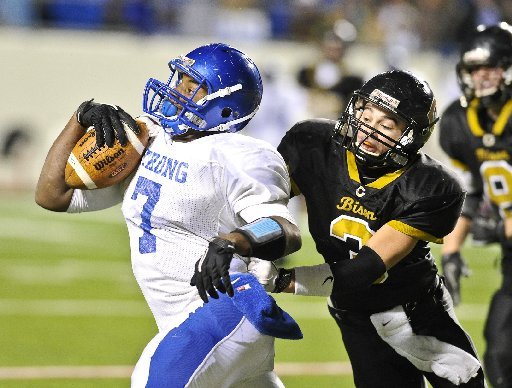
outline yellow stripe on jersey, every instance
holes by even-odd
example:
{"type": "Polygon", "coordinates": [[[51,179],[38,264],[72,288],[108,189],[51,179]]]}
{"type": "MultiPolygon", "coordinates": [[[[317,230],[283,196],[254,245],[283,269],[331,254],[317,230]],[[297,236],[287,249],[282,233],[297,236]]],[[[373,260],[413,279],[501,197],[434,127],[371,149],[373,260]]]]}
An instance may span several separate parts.
{"type": "MultiPolygon", "coordinates": [[[[480,100],[476,98],[471,101],[466,113],[469,127],[474,136],[478,137],[482,137],[485,133],[479,122],[478,118],[477,109],[479,105],[480,100]]],[[[497,119],[492,128],[492,133],[496,136],[500,136],[503,132],[508,121],[512,113],[512,100],[509,100],[504,106],[501,110],[497,119]]]]}
{"type": "Polygon", "coordinates": [[[290,166],[287,164],[286,163],[287,170],[290,177],[291,191],[291,196],[297,196],[301,194],[301,191],[299,187],[293,179],[294,178],[291,178],[290,170],[290,166]]]}
{"type": "Polygon", "coordinates": [[[439,238],[422,231],[404,223],[396,220],[391,220],[386,224],[394,229],[412,237],[431,242],[440,244],[443,243],[443,238],[439,238]]]}
{"type": "MultiPolygon", "coordinates": [[[[509,100],[504,106],[501,111],[498,117],[494,126],[497,128],[496,133],[496,135],[500,135],[502,134],[509,119],[512,113],[512,100],[509,100]],[[499,134],[498,132],[499,129],[499,134]]],[[[493,127],[493,131],[494,133],[494,129],[493,127]]]]}
{"type": "MultiPolygon", "coordinates": [[[[366,186],[372,188],[381,189],[402,175],[406,168],[402,168],[393,172],[388,173],[380,177],[366,186]]],[[[349,176],[351,179],[359,183],[361,183],[354,154],[347,150],[347,161],[349,176]]]]}
{"type": "Polygon", "coordinates": [[[293,196],[297,196],[301,194],[301,190],[300,189],[296,183],[292,178],[290,178],[291,188],[291,194],[292,192],[293,196]]]}
{"type": "Polygon", "coordinates": [[[360,183],[359,173],[357,167],[354,154],[351,152],[347,150],[346,152],[347,156],[347,163],[349,175],[350,179],[360,183]]]}

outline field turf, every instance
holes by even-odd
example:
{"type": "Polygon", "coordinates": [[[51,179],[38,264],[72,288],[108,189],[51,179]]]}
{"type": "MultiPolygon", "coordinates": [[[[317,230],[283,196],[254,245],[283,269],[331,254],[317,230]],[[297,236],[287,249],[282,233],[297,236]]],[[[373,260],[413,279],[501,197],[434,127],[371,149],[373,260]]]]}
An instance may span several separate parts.
{"type": "MultiPolygon", "coordinates": [[[[156,327],[131,272],[127,233],[118,207],[103,212],[77,215],[51,213],[37,207],[33,201],[31,193],[0,193],[0,382],[0,386],[9,388],[38,387],[128,387],[130,372],[144,346],[155,335],[156,327]]],[[[277,340],[276,349],[276,369],[287,388],[336,387],[348,388],[353,386],[350,368],[337,326],[328,314],[325,299],[278,295],[275,299],[300,323],[305,339],[298,341],[277,340]]],[[[480,355],[484,352],[483,327],[490,297],[501,281],[498,267],[499,251],[498,246],[476,247],[468,243],[462,251],[473,273],[471,277],[462,279],[462,304],[456,310],[460,321],[474,340],[480,355]]],[[[286,265],[321,263],[311,239],[305,233],[303,249],[286,260],[286,265]]],[[[439,246],[433,245],[433,251],[438,259],[439,246]]]]}

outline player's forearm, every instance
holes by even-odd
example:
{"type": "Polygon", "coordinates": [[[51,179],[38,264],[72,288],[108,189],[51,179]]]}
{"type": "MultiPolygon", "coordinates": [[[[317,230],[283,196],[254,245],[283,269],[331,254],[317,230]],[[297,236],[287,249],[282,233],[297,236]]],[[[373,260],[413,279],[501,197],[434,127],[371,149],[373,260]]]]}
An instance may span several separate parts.
{"type": "Polygon", "coordinates": [[[283,256],[291,254],[299,250],[302,246],[302,242],[299,228],[294,224],[290,222],[284,218],[276,216],[272,217],[278,221],[283,229],[284,229],[285,239],[286,242],[283,256]]]}
{"type": "Polygon", "coordinates": [[[272,292],[293,293],[297,295],[314,296],[330,296],[332,292],[334,279],[329,264],[324,263],[318,265],[297,267],[290,269],[280,269],[278,274],[274,280],[275,288],[272,292]]]}
{"type": "Polygon", "coordinates": [[[271,239],[267,242],[262,242],[257,248],[254,241],[251,242],[247,235],[236,231],[220,236],[221,237],[231,241],[234,245],[237,253],[243,256],[252,256],[267,260],[273,260],[292,253],[300,249],[302,243],[299,228],[282,217],[274,216],[271,218],[280,225],[282,233],[283,246],[273,251],[273,247],[276,246],[275,239],[271,239]],[[269,258],[258,254],[257,253],[262,251],[272,251],[269,258]],[[269,249],[264,248],[264,244],[268,244],[269,249]]]}
{"type": "Polygon", "coordinates": [[[332,272],[328,263],[324,263],[319,265],[309,266],[303,266],[294,268],[291,277],[290,285],[282,291],[288,293],[293,293],[297,295],[314,296],[330,296],[332,292],[334,278],[332,272]]]}
{"type": "Polygon", "coordinates": [[[503,237],[507,240],[512,240],[512,217],[508,217],[504,219],[503,230],[503,237]]]}
{"type": "Polygon", "coordinates": [[[84,133],[84,128],[80,125],[76,119],[75,114],[73,114],[63,131],[59,135],[50,149],[42,168],[36,188],[35,196],[35,200],[38,205],[49,210],[56,211],[65,211],[68,207],[72,197],[73,190],[66,185],[64,174],[67,160],[71,151],[76,143],[84,133]]]}

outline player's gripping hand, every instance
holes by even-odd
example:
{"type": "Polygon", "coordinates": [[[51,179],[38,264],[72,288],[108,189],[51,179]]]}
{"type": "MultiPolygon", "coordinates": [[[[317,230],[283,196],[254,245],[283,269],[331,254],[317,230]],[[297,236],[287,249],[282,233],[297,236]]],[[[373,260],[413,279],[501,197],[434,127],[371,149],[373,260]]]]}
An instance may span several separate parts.
{"type": "Polygon", "coordinates": [[[115,105],[94,103],[93,99],[85,101],[78,107],[76,116],[79,123],[86,128],[94,126],[96,133],[96,143],[99,148],[106,144],[108,147],[112,147],[116,137],[122,146],[127,145],[127,138],[123,123],[127,125],[135,134],[139,134],[140,131],[134,119],[120,107],[115,105]]]}
{"type": "Polygon", "coordinates": [[[454,306],[456,306],[460,303],[461,299],[460,292],[460,280],[461,276],[468,277],[471,272],[465,262],[460,253],[461,252],[455,252],[455,253],[443,255],[442,258],[442,268],[446,286],[452,298],[454,306]]]}
{"type": "Polygon", "coordinates": [[[233,288],[229,276],[229,269],[232,257],[235,251],[235,247],[231,241],[216,236],[210,243],[207,251],[204,257],[197,261],[195,267],[195,272],[191,280],[190,284],[196,287],[202,300],[206,303],[208,302],[208,295],[215,299],[219,298],[217,290],[223,293],[227,293],[231,298],[234,294],[233,288]]]}
{"type": "Polygon", "coordinates": [[[248,272],[255,276],[260,284],[264,286],[265,290],[268,292],[273,292],[276,288],[276,281],[279,275],[279,270],[273,262],[266,260],[259,259],[255,258],[251,258],[251,260],[248,266],[248,272]]]}

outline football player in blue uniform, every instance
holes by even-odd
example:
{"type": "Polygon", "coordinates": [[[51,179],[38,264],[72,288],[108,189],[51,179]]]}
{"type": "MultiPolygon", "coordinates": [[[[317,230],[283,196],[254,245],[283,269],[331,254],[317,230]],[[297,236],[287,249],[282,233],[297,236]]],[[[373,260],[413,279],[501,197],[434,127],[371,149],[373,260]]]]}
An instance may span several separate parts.
{"type": "Polygon", "coordinates": [[[496,229],[502,252],[501,267],[503,278],[501,285],[492,298],[484,331],[486,346],[484,365],[489,380],[494,387],[512,387],[512,175],[512,27],[505,22],[495,25],[478,28],[461,47],[460,59],[456,69],[462,95],[461,99],[451,103],[442,116],[440,123],[440,144],[452,162],[454,169],[459,170],[462,180],[468,191],[462,213],[453,232],[446,237],[443,247],[443,264],[444,274],[455,300],[460,300],[460,277],[463,273],[465,264],[460,253],[461,246],[470,231],[481,199],[491,204],[494,212],[501,220],[496,229]]]}
{"type": "Polygon", "coordinates": [[[441,164],[419,151],[430,137],[437,120],[435,98],[428,84],[406,71],[395,70],[376,75],[356,91],[339,120],[315,119],[299,122],[286,133],[278,148],[287,163],[292,181],[292,195],[302,194],[306,202],[310,232],[325,263],[320,265],[277,270],[268,261],[250,268],[270,292],[291,292],[301,295],[328,296],[329,311],[339,326],[353,369],[355,385],[359,387],[424,387],[424,377],[435,387],[485,387],[485,381],[481,365],[472,342],[457,320],[449,294],[442,282],[428,243],[440,243],[453,228],[459,216],[465,194],[455,177],[441,164]]]}
{"type": "Polygon", "coordinates": [[[259,109],[263,88],[259,72],[253,61],[241,51],[221,43],[201,46],[168,62],[171,73],[167,82],[151,79],[146,84],[143,101],[144,115],[137,118],[149,128],[150,140],[135,174],[120,184],[97,190],[73,190],[65,184],[64,171],[71,149],[92,124],[96,127],[101,146],[112,144],[115,137],[123,141],[122,121],[137,132],[137,124],[120,107],[87,101],[81,104],[51,148],[42,170],[36,193],[36,203],[47,209],[72,213],[99,210],[121,202],[129,234],[133,272],[156,321],[158,332],[145,348],[132,374],[132,387],[176,388],[185,387],[284,387],[274,370],[274,337],[297,339],[303,336],[294,320],[279,308],[254,277],[247,272],[252,256],[271,261],[300,248],[300,233],[287,207],[290,189],[290,181],[284,161],[276,149],[266,142],[238,134],[259,109]]]}

